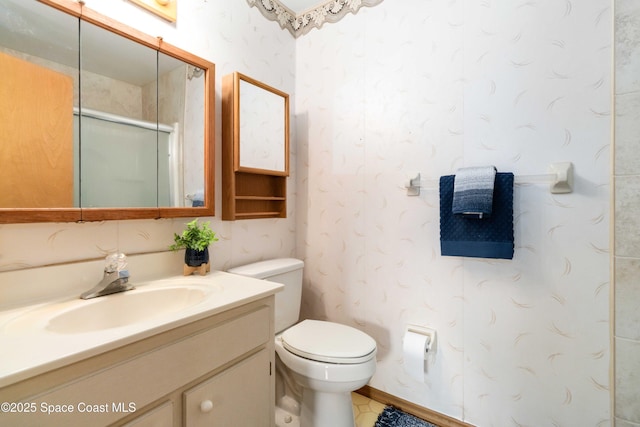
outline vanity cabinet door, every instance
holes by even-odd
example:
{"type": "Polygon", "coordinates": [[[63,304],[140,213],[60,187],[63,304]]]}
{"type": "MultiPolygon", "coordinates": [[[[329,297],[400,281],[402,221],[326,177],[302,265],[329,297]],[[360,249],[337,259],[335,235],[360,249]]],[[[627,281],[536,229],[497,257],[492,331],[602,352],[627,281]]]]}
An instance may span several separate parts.
{"type": "Polygon", "coordinates": [[[263,349],[226,370],[184,393],[184,407],[185,423],[186,427],[213,426],[258,427],[263,426],[267,427],[273,425],[270,406],[274,405],[270,398],[270,358],[267,350],[263,349]]]}
{"type": "Polygon", "coordinates": [[[173,427],[173,403],[169,401],[158,407],[149,411],[123,426],[124,427],[173,427]]]}

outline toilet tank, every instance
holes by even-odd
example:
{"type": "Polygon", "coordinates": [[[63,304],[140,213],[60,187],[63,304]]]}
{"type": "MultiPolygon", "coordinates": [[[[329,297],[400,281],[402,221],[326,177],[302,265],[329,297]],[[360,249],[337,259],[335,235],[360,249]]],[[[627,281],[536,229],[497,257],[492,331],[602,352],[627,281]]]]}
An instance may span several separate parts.
{"type": "Polygon", "coordinates": [[[275,332],[278,333],[295,324],[299,320],[301,301],[302,285],[303,261],[292,258],[278,258],[249,264],[232,268],[227,271],[231,273],[279,283],[284,284],[284,289],[275,294],[275,332]]]}

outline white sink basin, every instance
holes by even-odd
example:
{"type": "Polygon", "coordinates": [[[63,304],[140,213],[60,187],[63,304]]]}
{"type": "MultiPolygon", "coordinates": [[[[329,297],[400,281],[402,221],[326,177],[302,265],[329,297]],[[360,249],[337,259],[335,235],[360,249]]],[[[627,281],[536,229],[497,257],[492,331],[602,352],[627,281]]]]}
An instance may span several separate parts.
{"type": "Polygon", "coordinates": [[[198,285],[179,285],[181,286],[142,287],[129,291],[109,295],[88,300],[76,299],[59,303],[47,304],[21,314],[5,325],[4,330],[8,332],[16,332],[37,329],[42,329],[61,334],[71,334],[92,332],[131,325],[181,311],[198,304],[206,299],[212,288],[198,285]]]}
{"type": "Polygon", "coordinates": [[[74,308],[52,317],[46,326],[48,330],[59,333],[80,333],[125,326],[170,313],[174,313],[199,303],[208,295],[203,287],[171,287],[165,288],[146,290],[135,293],[129,291],[96,298],[74,308]]]}

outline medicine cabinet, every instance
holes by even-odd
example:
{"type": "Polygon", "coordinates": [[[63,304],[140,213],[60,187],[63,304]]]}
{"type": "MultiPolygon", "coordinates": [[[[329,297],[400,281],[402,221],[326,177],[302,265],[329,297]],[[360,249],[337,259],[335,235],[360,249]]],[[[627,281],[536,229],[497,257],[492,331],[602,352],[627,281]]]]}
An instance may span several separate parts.
{"type": "Polygon", "coordinates": [[[214,64],[165,42],[119,23],[84,6],[82,2],[66,0],[2,0],[3,15],[7,21],[0,24],[0,67],[3,71],[0,87],[0,117],[4,126],[0,136],[0,223],[85,221],[177,217],[210,216],[214,214],[214,64]]]}
{"type": "Polygon", "coordinates": [[[241,73],[237,72],[223,77],[222,94],[223,193],[222,220],[231,220],[261,218],[286,218],[286,181],[289,174],[289,95],[241,73]]]}

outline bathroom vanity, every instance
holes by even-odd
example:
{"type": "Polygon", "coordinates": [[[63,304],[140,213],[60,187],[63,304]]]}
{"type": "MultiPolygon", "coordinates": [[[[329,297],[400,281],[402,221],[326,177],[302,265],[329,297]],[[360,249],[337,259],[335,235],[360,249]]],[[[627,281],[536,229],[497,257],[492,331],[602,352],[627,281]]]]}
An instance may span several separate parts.
{"type": "Polygon", "coordinates": [[[135,290],[96,299],[86,322],[76,322],[89,301],[64,299],[0,312],[0,402],[4,402],[0,414],[0,424],[27,426],[109,425],[144,426],[274,426],[274,294],[282,288],[279,284],[214,271],[205,277],[172,277],[141,284],[135,290]],[[173,289],[188,289],[190,292],[169,291],[169,299],[184,305],[154,316],[135,317],[129,308],[148,298],[162,312],[165,302],[157,296],[173,289]],[[125,324],[115,325],[110,317],[101,318],[111,301],[116,301],[125,324]]]}

